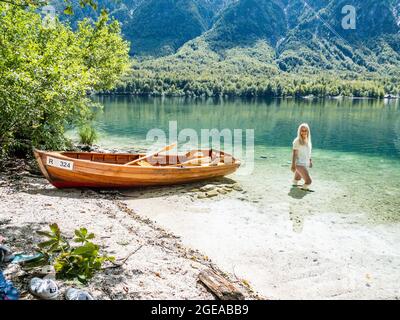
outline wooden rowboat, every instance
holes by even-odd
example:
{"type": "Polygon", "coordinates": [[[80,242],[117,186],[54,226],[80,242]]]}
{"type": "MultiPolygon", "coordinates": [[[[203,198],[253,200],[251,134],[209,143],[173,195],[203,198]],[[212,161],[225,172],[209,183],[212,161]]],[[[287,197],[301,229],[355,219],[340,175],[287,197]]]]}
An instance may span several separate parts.
{"type": "Polygon", "coordinates": [[[179,155],[154,154],[148,157],[144,154],[82,152],[51,152],[34,150],[35,157],[44,176],[57,188],[74,188],[79,187],[102,188],[126,188],[144,186],[168,185],[186,183],[222,177],[231,174],[237,170],[240,165],[240,161],[221,151],[209,150],[195,150],[179,155]],[[145,161],[136,161],[146,157],[145,161]]]}

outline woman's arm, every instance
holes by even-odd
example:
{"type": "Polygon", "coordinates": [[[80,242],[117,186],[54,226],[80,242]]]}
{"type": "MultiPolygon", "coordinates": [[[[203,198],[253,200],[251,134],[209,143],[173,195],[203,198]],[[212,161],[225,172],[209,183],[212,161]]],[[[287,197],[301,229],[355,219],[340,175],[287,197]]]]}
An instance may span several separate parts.
{"type": "Polygon", "coordinates": [[[298,151],[294,149],[293,150],[292,160],[291,171],[294,172],[296,171],[296,162],[298,151]]]}

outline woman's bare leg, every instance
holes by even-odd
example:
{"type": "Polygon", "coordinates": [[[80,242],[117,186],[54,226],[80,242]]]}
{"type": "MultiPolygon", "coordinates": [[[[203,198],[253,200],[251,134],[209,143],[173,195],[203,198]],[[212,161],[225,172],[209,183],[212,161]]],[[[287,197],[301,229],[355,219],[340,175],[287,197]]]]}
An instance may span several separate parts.
{"type": "Polygon", "coordinates": [[[306,185],[310,185],[312,184],[312,180],[306,167],[302,166],[297,166],[296,169],[296,174],[298,173],[305,182],[306,185]]]}
{"type": "Polygon", "coordinates": [[[297,186],[299,182],[302,178],[301,176],[297,171],[296,169],[293,182],[294,187],[295,186],[297,186]]]}

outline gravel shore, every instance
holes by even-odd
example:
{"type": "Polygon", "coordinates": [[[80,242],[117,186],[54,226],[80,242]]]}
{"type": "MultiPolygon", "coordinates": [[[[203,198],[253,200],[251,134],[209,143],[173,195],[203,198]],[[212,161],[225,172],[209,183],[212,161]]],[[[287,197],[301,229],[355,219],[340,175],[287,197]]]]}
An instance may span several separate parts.
{"type": "MultiPolygon", "coordinates": [[[[84,227],[97,236],[93,241],[100,245],[102,252],[121,260],[127,258],[122,267],[109,266],[99,273],[84,287],[77,282],[57,280],[60,290],[60,300],[67,287],[81,287],[91,292],[95,299],[216,299],[198,280],[198,275],[201,270],[211,268],[222,274],[239,288],[249,300],[258,297],[244,281],[222,271],[207,257],[198,251],[185,247],[179,238],[161,228],[153,222],[141,216],[127,206],[119,192],[113,191],[100,191],[71,189],[67,190],[59,190],[50,185],[42,176],[31,173],[22,161],[17,167],[0,173],[0,235],[3,239],[3,243],[16,252],[33,253],[36,245],[43,240],[35,231],[48,229],[48,224],[57,223],[63,234],[72,238],[74,229],[84,227]]],[[[0,266],[6,276],[21,291],[21,299],[35,299],[28,291],[28,284],[32,275],[18,265],[9,264],[0,266]]]]}

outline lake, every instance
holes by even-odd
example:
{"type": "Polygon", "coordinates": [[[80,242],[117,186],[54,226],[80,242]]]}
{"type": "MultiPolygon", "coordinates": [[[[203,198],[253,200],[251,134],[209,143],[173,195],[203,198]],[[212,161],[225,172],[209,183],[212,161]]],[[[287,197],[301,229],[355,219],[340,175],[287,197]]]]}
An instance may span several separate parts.
{"type": "Polygon", "coordinates": [[[347,186],[353,201],[361,200],[359,205],[364,206],[366,200],[372,219],[398,221],[400,217],[400,108],[398,101],[356,100],[317,100],[313,101],[288,99],[282,100],[251,100],[235,99],[231,100],[207,99],[120,97],[96,97],[96,101],[101,102],[105,108],[97,112],[96,126],[100,133],[99,144],[106,147],[129,148],[140,146],[147,147],[153,142],[146,141],[146,133],[153,128],[161,128],[168,134],[169,122],[176,121],[178,129],[192,128],[200,134],[201,129],[254,129],[255,163],[253,174],[239,177],[240,182],[253,184],[254,188],[264,186],[263,181],[286,179],[290,182],[291,176],[289,163],[291,156],[291,144],[296,135],[297,126],[302,122],[309,123],[312,131],[314,167],[313,173],[316,178],[320,177],[347,186]]]}
{"type": "Polygon", "coordinates": [[[101,137],[98,144],[105,147],[128,148],[149,146],[146,136],[149,129],[158,128],[168,131],[170,121],[177,121],[178,131],[189,127],[200,133],[200,129],[254,129],[254,169],[251,174],[236,174],[228,177],[240,184],[245,191],[200,201],[180,195],[163,196],[153,191],[132,191],[131,196],[139,198],[131,201],[131,206],[182,237],[184,242],[203,251],[226,270],[249,280],[259,292],[273,298],[316,298],[320,297],[363,298],[389,298],[399,294],[398,279],[400,261],[400,104],[396,101],[358,100],[310,100],[276,99],[272,100],[156,98],[126,97],[95,97],[105,108],[96,114],[96,125],[101,137]],[[292,174],[290,170],[291,147],[298,125],[303,122],[309,123],[312,133],[314,167],[311,171],[314,193],[307,193],[291,187],[292,174]]]}

